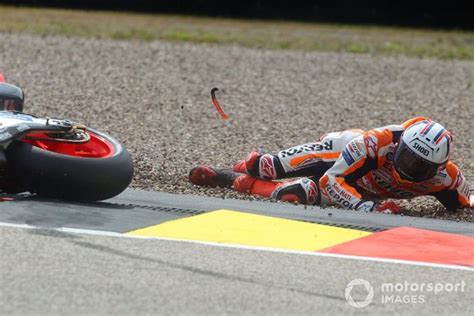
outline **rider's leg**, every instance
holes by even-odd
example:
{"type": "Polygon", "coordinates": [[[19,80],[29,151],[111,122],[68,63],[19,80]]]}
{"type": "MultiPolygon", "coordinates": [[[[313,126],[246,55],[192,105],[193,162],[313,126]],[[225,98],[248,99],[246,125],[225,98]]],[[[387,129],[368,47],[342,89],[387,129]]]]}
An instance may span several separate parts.
{"type": "Polygon", "coordinates": [[[239,192],[267,197],[272,197],[276,199],[309,204],[327,204],[326,201],[321,201],[317,181],[335,162],[343,149],[349,141],[364,132],[360,130],[347,130],[347,131],[325,134],[318,142],[301,145],[284,150],[275,155],[255,152],[250,153],[246,159],[234,165],[233,170],[219,170],[206,166],[200,166],[191,170],[189,177],[191,182],[197,185],[232,187],[239,192]],[[291,177],[310,177],[316,181],[305,178],[283,182],[275,182],[270,180],[291,177]]]}
{"type": "Polygon", "coordinates": [[[245,160],[240,161],[233,166],[234,172],[246,173],[251,176],[266,180],[274,180],[278,179],[300,177],[309,176],[319,178],[332,166],[339,153],[333,153],[303,152],[297,153],[291,156],[286,155],[284,150],[276,154],[265,154],[254,151],[249,154],[245,160]]]}
{"type": "Polygon", "coordinates": [[[297,203],[315,205],[315,204],[319,205],[321,201],[321,196],[319,190],[318,184],[309,178],[300,178],[295,180],[280,182],[259,179],[245,174],[243,174],[234,180],[233,187],[238,192],[266,197],[271,197],[272,199],[297,203]]]}
{"type": "Polygon", "coordinates": [[[332,166],[339,156],[346,144],[352,139],[360,135],[364,131],[360,130],[347,130],[347,131],[331,133],[325,135],[317,142],[300,145],[281,151],[276,154],[265,154],[254,151],[249,154],[247,158],[234,165],[233,169],[235,172],[246,173],[255,177],[267,180],[272,180],[293,177],[314,177],[318,179],[332,166]]]}
{"type": "Polygon", "coordinates": [[[234,172],[230,170],[221,170],[206,166],[200,166],[192,169],[189,175],[190,182],[197,185],[216,187],[229,187],[239,192],[251,195],[255,195],[272,198],[276,200],[294,202],[304,204],[319,204],[321,198],[317,183],[312,180],[307,178],[303,178],[291,181],[279,182],[261,179],[245,174],[234,172]]]}

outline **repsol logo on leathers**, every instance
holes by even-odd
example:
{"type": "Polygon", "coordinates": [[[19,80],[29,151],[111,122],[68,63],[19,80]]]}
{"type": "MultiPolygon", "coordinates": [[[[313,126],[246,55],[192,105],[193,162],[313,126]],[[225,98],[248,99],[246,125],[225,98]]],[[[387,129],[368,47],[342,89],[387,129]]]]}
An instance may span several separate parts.
{"type": "Polygon", "coordinates": [[[414,148],[419,152],[425,156],[428,156],[429,154],[429,150],[423,147],[419,144],[415,142],[413,145],[414,148]]]}
{"type": "MultiPolygon", "coordinates": [[[[326,190],[332,200],[340,205],[342,205],[347,208],[352,209],[354,208],[354,205],[347,199],[349,198],[350,200],[350,196],[346,197],[343,196],[337,192],[335,187],[333,187],[329,182],[326,186],[326,190]]],[[[341,194],[343,191],[339,189],[339,191],[342,191],[341,194]]]]}
{"type": "Polygon", "coordinates": [[[283,158],[304,152],[319,151],[328,150],[332,150],[333,148],[333,142],[331,139],[330,141],[326,141],[322,143],[319,143],[307,144],[291,148],[280,152],[279,155],[283,158]]]}

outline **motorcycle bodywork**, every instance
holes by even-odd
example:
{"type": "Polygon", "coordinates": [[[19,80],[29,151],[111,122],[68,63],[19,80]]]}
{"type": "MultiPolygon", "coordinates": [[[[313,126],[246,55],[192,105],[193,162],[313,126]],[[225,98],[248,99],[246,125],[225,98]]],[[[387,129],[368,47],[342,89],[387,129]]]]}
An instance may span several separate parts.
{"type": "MultiPolygon", "coordinates": [[[[68,120],[61,120],[45,118],[40,118],[30,115],[14,111],[8,111],[2,110],[0,113],[0,180],[5,176],[6,168],[6,158],[5,153],[8,147],[13,141],[22,139],[26,134],[34,132],[49,132],[60,133],[71,132],[73,129],[73,123],[68,120]]],[[[1,188],[1,181],[0,183],[0,190],[1,188]]]]}
{"type": "Polygon", "coordinates": [[[30,115],[18,112],[4,111],[0,111],[0,148],[5,150],[11,141],[20,139],[25,135],[32,132],[42,131],[43,132],[56,132],[63,133],[72,131],[74,127],[72,122],[68,120],[62,120],[46,118],[40,118],[30,115]]]}

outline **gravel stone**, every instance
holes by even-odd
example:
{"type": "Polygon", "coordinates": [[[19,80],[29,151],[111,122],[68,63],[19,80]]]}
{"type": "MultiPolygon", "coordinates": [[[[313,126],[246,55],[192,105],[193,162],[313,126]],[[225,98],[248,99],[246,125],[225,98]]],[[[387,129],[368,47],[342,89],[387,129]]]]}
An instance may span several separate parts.
{"type": "MultiPolygon", "coordinates": [[[[448,61],[334,53],[311,53],[300,51],[253,49],[231,46],[199,45],[187,43],[123,41],[0,33],[0,68],[10,82],[23,87],[27,96],[25,111],[38,115],[73,119],[111,134],[124,143],[134,157],[136,172],[132,186],[140,189],[255,200],[230,190],[195,187],[187,182],[189,169],[198,164],[208,164],[219,167],[227,167],[255,149],[271,153],[293,145],[317,140],[324,132],[353,128],[367,129],[400,122],[414,116],[425,115],[445,125],[455,133],[456,141],[453,159],[472,182],[474,178],[472,119],[474,115],[474,61],[448,61]],[[224,109],[232,118],[226,122],[220,118],[210,100],[210,89],[219,87],[217,95],[224,109]]],[[[474,221],[473,209],[449,214],[431,198],[418,198],[401,204],[408,215],[467,220],[474,221]]]]}

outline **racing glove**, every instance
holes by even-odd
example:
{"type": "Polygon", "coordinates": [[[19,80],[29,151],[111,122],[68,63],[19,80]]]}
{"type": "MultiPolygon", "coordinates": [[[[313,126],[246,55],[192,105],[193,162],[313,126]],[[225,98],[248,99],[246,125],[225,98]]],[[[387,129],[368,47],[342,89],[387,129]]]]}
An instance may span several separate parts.
{"type": "Polygon", "coordinates": [[[367,201],[362,203],[358,206],[355,208],[360,211],[373,212],[378,212],[388,214],[399,214],[403,211],[401,209],[395,202],[387,200],[388,201],[382,201],[378,203],[371,201],[367,201]]]}

